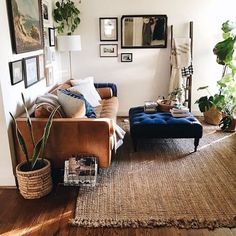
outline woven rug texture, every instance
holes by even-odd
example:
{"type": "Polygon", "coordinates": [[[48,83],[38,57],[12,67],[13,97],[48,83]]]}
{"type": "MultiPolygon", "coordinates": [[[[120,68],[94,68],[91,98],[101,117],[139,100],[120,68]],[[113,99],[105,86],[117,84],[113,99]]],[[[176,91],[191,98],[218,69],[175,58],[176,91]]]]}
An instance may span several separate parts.
{"type": "Polygon", "coordinates": [[[127,132],[123,146],[119,149],[117,154],[113,157],[111,166],[107,169],[100,171],[97,184],[95,188],[80,188],[76,204],[75,217],[70,223],[75,226],[94,227],[142,227],[175,226],[181,228],[201,228],[232,227],[236,227],[236,135],[233,133],[225,133],[218,130],[215,126],[204,125],[204,135],[200,142],[199,151],[194,153],[193,139],[165,139],[151,140],[140,142],[137,153],[133,151],[132,143],[129,135],[128,124],[120,121],[120,124],[127,132]]]}

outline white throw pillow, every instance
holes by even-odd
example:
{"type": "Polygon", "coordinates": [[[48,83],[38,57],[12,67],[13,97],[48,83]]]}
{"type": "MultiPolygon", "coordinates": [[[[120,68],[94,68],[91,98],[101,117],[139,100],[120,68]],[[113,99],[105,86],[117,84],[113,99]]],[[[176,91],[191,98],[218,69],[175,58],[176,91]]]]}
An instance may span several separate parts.
{"type": "Polygon", "coordinates": [[[76,118],[80,118],[85,117],[86,111],[85,103],[83,100],[76,98],[73,97],[66,94],[59,90],[57,90],[58,99],[63,109],[66,114],[67,117],[76,118]]]}
{"type": "Polygon", "coordinates": [[[94,107],[101,105],[99,101],[102,100],[95,87],[94,86],[94,81],[93,77],[88,77],[84,79],[79,79],[71,80],[71,83],[73,87],[69,88],[70,91],[77,93],[81,93],[90,104],[94,107]]]}

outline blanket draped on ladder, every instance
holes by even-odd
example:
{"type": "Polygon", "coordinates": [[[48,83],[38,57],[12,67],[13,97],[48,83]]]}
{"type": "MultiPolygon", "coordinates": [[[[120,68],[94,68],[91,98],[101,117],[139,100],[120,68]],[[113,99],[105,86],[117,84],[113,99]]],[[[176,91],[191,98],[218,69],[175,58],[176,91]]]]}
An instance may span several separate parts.
{"type": "Polygon", "coordinates": [[[189,67],[191,64],[191,39],[189,38],[175,38],[173,41],[173,45],[171,53],[171,65],[172,65],[170,81],[169,88],[169,94],[173,91],[178,88],[182,88],[182,87],[184,83],[184,79],[182,75],[181,69],[189,67]]]}

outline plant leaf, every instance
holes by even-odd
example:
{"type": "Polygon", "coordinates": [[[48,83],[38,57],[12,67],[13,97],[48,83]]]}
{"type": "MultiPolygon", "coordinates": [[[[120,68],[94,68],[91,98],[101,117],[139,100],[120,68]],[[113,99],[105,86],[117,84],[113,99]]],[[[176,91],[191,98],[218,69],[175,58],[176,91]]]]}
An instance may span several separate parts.
{"type": "Polygon", "coordinates": [[[45,129],[44,127],[44,132],[42,138],[43,141],[42,146],[42,160],[44,157],[46,144],[50,133],[50,131],[52,124],[53,118],[56,112],[59,108],[61,106],[59,106],[55,108],[50,115],[46,124],[45,129]]]}
{"type": "Polygon", "coordinates": [[[13,115],[10,113],[11,116],[14,122],[16,130],[16,136],[19,143],[21,147],[21,149],[23,153],[25,156],[27,162],[29,165],[30,160],[29,162],[29,158],[26,145],[23,137],[19,129],[18,128],[17,123],[13,115]]]}
{"type": "Polygon", "coordinates": [[[37,144],[35,146],[33,152],[32,160],[31,165],[31,170],[33,170],[35,166],[35,165],[38,160],[40,153],[43,142],[43,138],[41,138],[37,144]]]}
{"type": "Polygon", "coordinates": [[[200,87],[196,90],[200,91],[198,90],[203,90],[209,87],[210,86],[202,86],[204,87],[200,87]]]}
{"type": "Polygon", "coordinates": [[[30,134],[31,139],[33,146],[35,146],[35,142],[33,132],[31,118],[30,118],[26,104],[23,93],[21,93],[23,103],[27,118],[27,124],[30,134]]]}

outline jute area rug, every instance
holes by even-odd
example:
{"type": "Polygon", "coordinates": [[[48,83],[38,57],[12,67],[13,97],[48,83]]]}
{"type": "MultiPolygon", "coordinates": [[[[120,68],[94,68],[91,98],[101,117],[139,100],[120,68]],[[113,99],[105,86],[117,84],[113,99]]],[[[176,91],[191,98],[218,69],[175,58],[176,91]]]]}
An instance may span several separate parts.
{"type": "Polygon", "coordinates": [[[96,187],[91,189],[85,188],[81,188],[78,195],[75,214],[75,218],[71,220],[72,225],[88,227],[142,227],[175,226],[181,228],[199,228],[236,227],[236,135],[231,133],[224,133],[220,131],[216,131],[217,127],[209,126],[204,125],[204,135],[200,142],[199,151],[195,153],[192,152],[193,148],[193,139],[163,139],[140,142],[138,152],[134,152],[132,147],[127,124],[121,122],[120,124],[128,131],[126,135],[124,144],[113,159],[111,167],[105,170],[100,170],[98,182],[96,187]]]}

